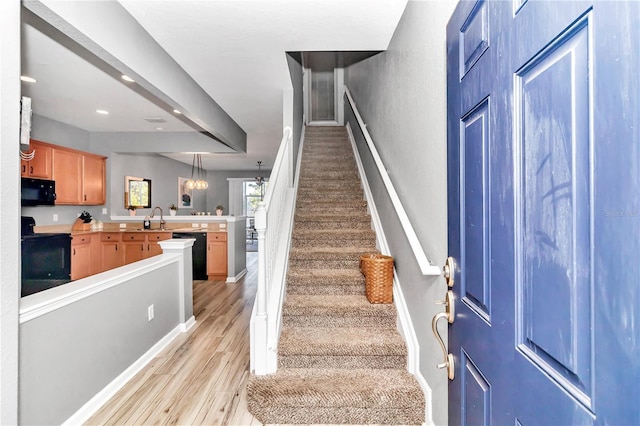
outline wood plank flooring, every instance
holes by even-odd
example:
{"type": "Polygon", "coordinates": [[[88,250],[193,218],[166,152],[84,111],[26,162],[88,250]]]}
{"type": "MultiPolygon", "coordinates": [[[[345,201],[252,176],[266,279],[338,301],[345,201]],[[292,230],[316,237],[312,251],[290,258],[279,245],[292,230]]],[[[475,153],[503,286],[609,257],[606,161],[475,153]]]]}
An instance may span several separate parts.
{"type": "Polygon", "coordinates": [[[246,399],[246,382],[249,375],[249,322],[255,296],[257,280],[257,253],[247,253],[247,275],[237,283],[226,283],[222,281],[194,281],[194,312],[197,324],[188,332],[182,334],[133,378],[86,422],[87,425],[244,425],[248,426],[261,425],[247,410],[246,399]]]}

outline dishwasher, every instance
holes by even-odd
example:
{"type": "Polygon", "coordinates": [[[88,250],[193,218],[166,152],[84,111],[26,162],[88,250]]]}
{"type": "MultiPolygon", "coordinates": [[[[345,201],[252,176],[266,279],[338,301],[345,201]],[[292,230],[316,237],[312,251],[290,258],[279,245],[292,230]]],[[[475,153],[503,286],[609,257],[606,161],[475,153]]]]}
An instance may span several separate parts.
{"type": "Polygon", "coordinates": [[[192,270],[194,280],[208,280],[206,260],[207,250],[207,232],[173,232],[173,239],[196,239],[192,247],[192,270]]]}

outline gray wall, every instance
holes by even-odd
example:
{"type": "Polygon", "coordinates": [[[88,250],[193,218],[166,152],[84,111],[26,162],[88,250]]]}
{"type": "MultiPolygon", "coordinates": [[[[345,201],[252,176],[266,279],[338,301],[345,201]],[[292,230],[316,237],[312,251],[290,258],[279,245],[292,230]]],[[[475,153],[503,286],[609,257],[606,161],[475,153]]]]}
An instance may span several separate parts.
{"type": "Polygon", "coordinates": [[[180,323],[180,310],[178,281],[178,261],[155,270],[20,325],[20,386],[19,407],[20,423],[27,425],[61,424],[180,323]],[[147,318],[147,307],[154,304],[155,317],[151,322],[147,318]]]}
{"type": "MultiPolygon", "coordinates": [[[[444,1],[419,2],[410,0],[387,51],[346,68],[345,81],[357,103],[358,108],[377,147],[421,243],[431,261],[437,265],[443,265],[447,255],[446,168],[446,55],[445,28],[456,2],[444,1]]],[[[436,424],[447,424],[447,373],[434,367],[442,361],[442,355],[430,328],[431,318],[443,308],[433,302],[444,298],[446,286],[441,278],[426,278],[422,276],[390,203],[377,181],[379,175],[368,165],[367,169],[390,248],[396,260],[397,271],[420,346],[419,368],[433,391],[433,419],[436,424]]]]}
{"type": "Polygon", "coordinates": [[[297,165],[297,158],[302,132],[304,110],[303,83],[303,69],[301,63],[302,60],[300,52],[296,53],[291,53],[287,54],[287,59],[293,90],[293,134],[294,172],[297,165]]]}
{"type": "MultiPolygon", "coordinates": [[[[178,188],[177,177],[189,178],[191,174],[191,166],[157,154],[135,155],[110,153],[108,162],[109,168],[108,201],[110,214],[119,215],[129,215],[124,206],[124,182],[125,176],[134,176],[152,180],[152,205],[161,207],[165,215],[169,216],[169,205],[173,203],[178,205],[178,188]]],[[[192,209],[179,209],[177,214],[187,215],[194,211],[206,211],[207,205],[207,192],[202,190],[193,190],[192,209]]],[[[142,216],[151,214],[151,209],[139,209],[136,216],[142,216]]]]}

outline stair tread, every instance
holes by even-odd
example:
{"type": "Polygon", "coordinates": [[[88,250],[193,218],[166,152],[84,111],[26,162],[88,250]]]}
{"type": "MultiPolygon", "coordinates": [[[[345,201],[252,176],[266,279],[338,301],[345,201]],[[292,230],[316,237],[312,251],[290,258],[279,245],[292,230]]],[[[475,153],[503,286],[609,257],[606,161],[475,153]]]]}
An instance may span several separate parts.
{"type": "Polygon", "coordinates": [[[278,353],[282,355],[310,355],[341,356],[345,355],[356,356],[406,355],[407,351],[403,340],[395,328],[380,328],[344,327],[329,329],[325,328],[301,327],[283,327],[279,345],[278,353]]]}
{"type": "Polygon", "coordinates": [[[293,369],[281,368],[275,375],[261,376],[252,376],[247,389],[253,396],[257,402],[265,406],[277,405],[291,407],[317,406],[326,407],[342,407],[346,406],[366,408],[411,407],[424,407],[424,396],[415,378],[405,370],[401,369],[293,369]]]}

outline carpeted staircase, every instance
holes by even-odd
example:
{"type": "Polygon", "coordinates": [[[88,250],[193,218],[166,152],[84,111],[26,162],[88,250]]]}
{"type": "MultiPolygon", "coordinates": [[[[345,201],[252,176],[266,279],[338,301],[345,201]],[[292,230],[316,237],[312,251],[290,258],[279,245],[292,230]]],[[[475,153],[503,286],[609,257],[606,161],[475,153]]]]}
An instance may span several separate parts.
{"type": "Polygon", "coordinates": [[[424,394],[414,377],[406,371],[406,346],[396,327],[396,312],[394,304],[370,304],[365,297],[364,279],[359,270],[359,255],[376,251],[375,240],[352,150],[344,127],[307,127],[305,137],[288,271],[286,297],[283,309],[283,327],[278,349],[279,368],[276,374],[250,377],[247,389],[249,411],[261,422],[268,424],[418,424],[424,423],[425,403],[424,394]]]}

